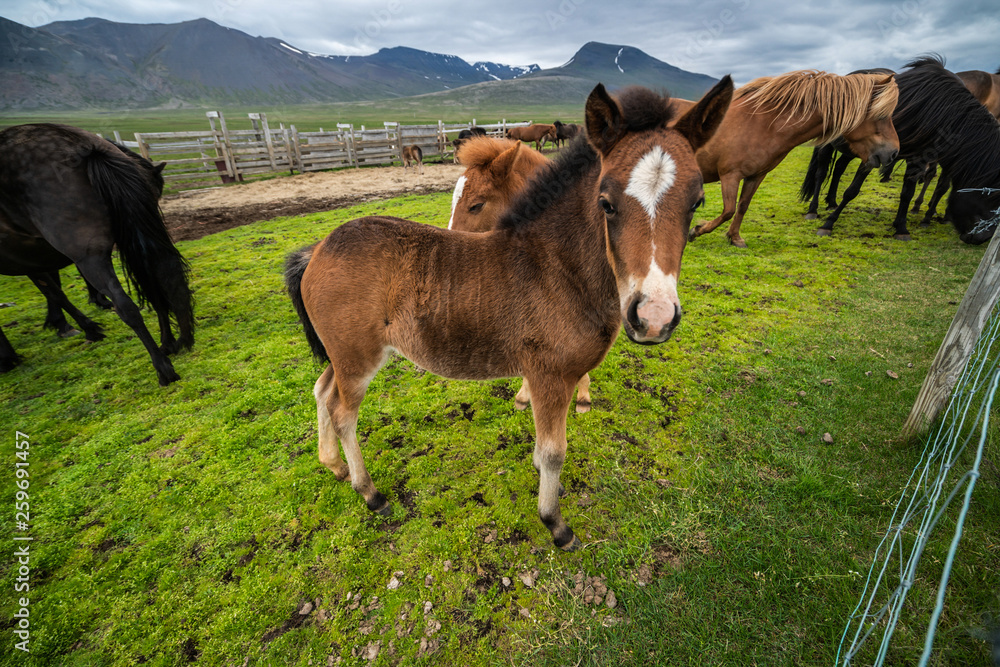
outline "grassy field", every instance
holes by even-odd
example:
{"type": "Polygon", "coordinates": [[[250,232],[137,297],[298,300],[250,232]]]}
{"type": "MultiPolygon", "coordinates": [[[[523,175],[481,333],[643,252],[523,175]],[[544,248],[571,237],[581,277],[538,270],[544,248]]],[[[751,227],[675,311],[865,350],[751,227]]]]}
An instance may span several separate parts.
{"type": "MultiPolygon", "coordinates": [[[[457,101],[449,105],[433,96],[419,96],[390,100],[361,102],[243,108],[222,108],[212,109],[222,112],[230,129],[252,129],[247,113],[265,111],[270,126],[276,128],[283,122],[287,127],[293,124],[301,131],[315,131],[321,128],[334,128],[337,123],[352,123],[357,127],[382,127],[383,122],[396,121],[405,124],[428,124],[442,120],[448,123],[467,123],[474,119],[482,123],[496,123],[505,118],[509,121],[531,120],[548,123],[558,119],[568,122],[580,122],[582,105],[538,105],[526,103],[495,106],[471,99],[467,105],[457,101]]],[[[101,111],[45,111],[27,114],[0,113],[0,127],[25,123],[54,122],[73,125],[110,137],[116,129],[124,139],[134,140],[134,132],[164,132],[210,130],[204,109],[138,109],[101,111]]]]}
{"type": "MultiPolygon", "coordinates": [[[[407,197],[326,213],[268,221],[178,245],[191,263],[198,325],[195,349],[174,359],[182,381],[160,389],[140,343],[114,315],[84,309],[104,325],[109,337],[96,345],[42,331],[43,299],[25,278],[0,278],[1,299],[17,305],[0,311],[0,324],[26,363],[0,379],[6,468],[3,478],[2,618],[13,618],[15,597],[30,596],[30,656],[16,651],[8,622],[0,665],[734,665],[832,665],[847,616],[857,603],[869,563],[921,448],[895,438],[985,248],[962,245],[949,225],[915,230],[909,244],[887,239],[899,185],[870,182],[828,238],[818,238],[794,195],[809,153],[800,147],[764,182],[742,228],[749,250],[731,249],[719,231],[688,246],[680,285],[685,321],[667,345],[641,348],[621,336],[593,377],[594,411],[569,418],[563,513],[587,547],[570,555],[555,549],[537,516],[531,413],[512,408],[518,379],[479,383],[444,380],[394,357],[373,381],[362,408],[359,429],[369,471],[395,508],[389,520],[368,513],[359,497],[318,464],[312,386],[321,368],[311,357],[281,282],[283,256],[355,217],[379,212],[442,226],[448,217],[450,194],[407,197]],[[12,595],[19,574],[14,549],[14,430],[30,437],[30,592],[12,595]]],[[[998,522],[1000,518],[1000,443],[994,431],[954,569],[932,665],[987,665],[991,649],[978,635],[1000,616],[998,522]]],[[[925,552],[886,664],[916,664],[953,524],[946,518],[925,552]]],[[[721,210],[718,184],[708,184],[705,219],[721,210]]],[[[85,303],[81,281],[72,270],[63,273],[75,303],[85,303]]]]}

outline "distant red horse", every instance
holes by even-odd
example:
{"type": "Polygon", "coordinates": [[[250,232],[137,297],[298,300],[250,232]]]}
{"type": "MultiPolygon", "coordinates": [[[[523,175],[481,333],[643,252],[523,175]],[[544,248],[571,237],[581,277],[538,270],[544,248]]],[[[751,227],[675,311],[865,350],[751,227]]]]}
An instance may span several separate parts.
{"type": "Polygon", "coordinates": [[[551,141],[555,142],[556,130],[554,126],[550,124],[533,124],[526,127],[515,127],[507,129],[507,138],[528,142],[535,142],[535,148],[540,151],[547,141],[551,141]]]}

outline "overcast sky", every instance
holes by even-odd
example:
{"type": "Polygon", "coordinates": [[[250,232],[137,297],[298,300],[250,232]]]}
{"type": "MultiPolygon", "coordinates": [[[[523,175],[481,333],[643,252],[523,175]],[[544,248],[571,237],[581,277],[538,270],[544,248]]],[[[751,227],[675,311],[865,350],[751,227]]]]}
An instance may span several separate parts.
{"type": "Polygon", "coordinates": [[[514,65],[537,64],[544,68],[562,65],[588,40],[633,46],[672,65],[717,77],[731,72],[738,82],[797,69],[813,68],[843,73],[859,68],[888,67],[899,70],[911,58],[932,51],[944,55],[951,70],[981,69],[993,72],[1000,66],[1000,2],[996,0],[850,0],[816,3],[763,0],[648,1],[642,0],[510,0],[490,4],[450,0],[352,0],[348,2],[236,0],[4,0],[0,14],[11,20],[34,27],[57,21],[95,16],[119,22],[166,23],[202,18],[255,35],[278,38],[309,52],[338,55],[367,55],[383,47],[403,46],[459,56],[469,62],[485,60],[514,65]]]}

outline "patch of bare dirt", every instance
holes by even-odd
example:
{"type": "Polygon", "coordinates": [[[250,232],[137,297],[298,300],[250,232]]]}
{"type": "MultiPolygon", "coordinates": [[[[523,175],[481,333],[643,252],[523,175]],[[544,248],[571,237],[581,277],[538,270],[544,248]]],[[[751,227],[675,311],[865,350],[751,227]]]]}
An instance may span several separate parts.
{"type": "Polygon", "coordinates": [[[465,168],[457,164],[424,164],[425,171],[422,175],[411,169],[404,172],[403,167],[388,167],[349,169],[333,172],[312,172],[260,181],[194,191],[163,197],[161,204],[167,228],[174,241],[198,239],[204,236],[262,220],[325,211],[403,195],[451,191],[465,168]]]}

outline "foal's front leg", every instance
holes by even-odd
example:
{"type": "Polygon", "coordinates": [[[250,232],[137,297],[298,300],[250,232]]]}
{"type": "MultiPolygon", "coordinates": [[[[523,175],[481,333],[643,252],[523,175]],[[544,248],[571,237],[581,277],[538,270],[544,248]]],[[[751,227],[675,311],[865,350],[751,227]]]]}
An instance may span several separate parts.
{"type": "MultiPolygon", "coordinates": [[[[589,388],[591,381],[588,373],[583,376],[577,385],[576,413],[584,413],[590,411],[592,404],[589,388]]],[[[526,378],[523,379],[521,388],[515,397],[515,408],[519,410],[523,410],[530,406],[531,398],[531,393],[529,384],[526,378]]]]}
{"type": "Polygon", "coordinates": [[[551,532],[555,545],[566,551],[574,551],[583,545],[562,517],[559,502],[562,487],[560,483],[561,470],[565,459],[567,445],[566,436],[567,413],[574,383],[557,378],[534,378],[532,382],[533,390],[533,411],[536,430],[536,445],[533,455],[533,463],[540,474],[538,501],[539,516],[542,522],[551,532]]]}

